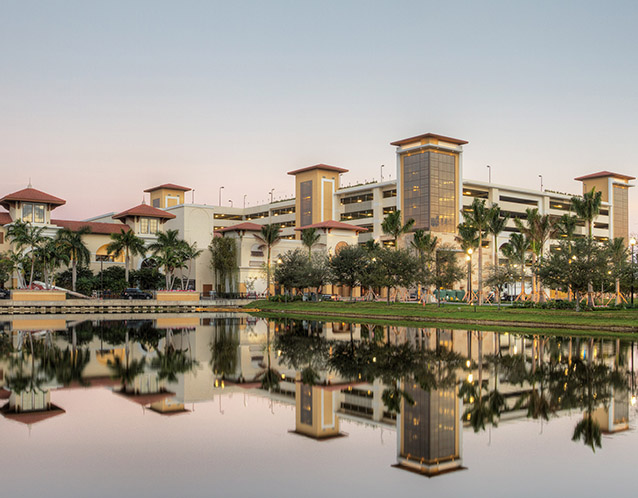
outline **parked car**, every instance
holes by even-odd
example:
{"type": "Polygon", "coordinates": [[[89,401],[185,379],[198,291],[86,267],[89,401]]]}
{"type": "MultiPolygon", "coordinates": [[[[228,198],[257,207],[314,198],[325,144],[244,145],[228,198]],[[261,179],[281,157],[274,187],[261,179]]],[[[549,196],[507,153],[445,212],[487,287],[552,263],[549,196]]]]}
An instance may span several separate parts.
{"type": "Polygon", "coordinates": [[[0,299],[10,299],[11,293],[11,291],[7,289],[1,288],[0,289],[0,299]]]}
{"type": "Polygon", "coordinates": [[[153,297],[151,294],[141,290],[138,288],[128,288],[123,291],[122,296],[123,299],[127,299],[131,300],[136,299],[152,299],[153,297]]]}
{"type": "Polygon", "coordinates": [[[329,294],[323,294],[320,296],[320,300],[323,301],[331,301],[335,300],[335,297],[333,295],[329,294]]]}

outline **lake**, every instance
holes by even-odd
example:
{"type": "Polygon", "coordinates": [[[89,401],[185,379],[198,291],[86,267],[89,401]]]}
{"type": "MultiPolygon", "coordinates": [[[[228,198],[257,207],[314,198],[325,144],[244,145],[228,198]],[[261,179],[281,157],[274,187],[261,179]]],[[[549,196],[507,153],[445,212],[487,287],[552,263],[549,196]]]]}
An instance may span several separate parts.
{"type": "Polygon", "coordinates": [[[397,327],[341,322],[269,320],[244,314],[131,315],[124,319],[53,315],[18,316],[0,323],[1,488],[3,496],[366,496],[387,496],[394,493],[442,496],[556,496],[568,493],[583,496],[631,492],[634,449],[638,441],[635,428],[635,344],[621,339],[537,335],[452,329],[397,327]]]}

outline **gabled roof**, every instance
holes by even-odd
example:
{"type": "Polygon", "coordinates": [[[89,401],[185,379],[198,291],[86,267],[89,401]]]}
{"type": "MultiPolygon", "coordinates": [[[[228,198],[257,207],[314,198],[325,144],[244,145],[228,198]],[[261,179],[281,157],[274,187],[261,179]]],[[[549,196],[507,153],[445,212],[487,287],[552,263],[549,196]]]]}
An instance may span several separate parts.
{"type": "Polygon", "coordinates": [[[51,223],[57,226],[68,229],[74,232],[78,231],[84,227],[89,227],[92,234],[108,234],[121,233],[121,231],[128,232],[130,229],[129,225],[122,223],[88,222],[84,221],[62,220],[52,219],[51,223]]]}
{"type": "Polygon", "coordinates": [[[114,219],[124,219],[127,217],[141,216],[148,217],[153,217],[165,219],[172,219],[176,217],[175,215],[154,207],[145,204],[141,204],[113,216],[114,219]]]}
{"type": "Polygon", "coordinates": [[[631,176],[620,174],[615,173],[608,171],[601,171],[596,173],[595,173],[575,178],[574,180],[579,181],[590,179],[609,177],[619,178],[625,180],[633,180],[636,178],[631,176]]]}
{"type": "Polygon", "coordinates": [[[11,223],[12,221],[10,214],[7,212],[0,212],[0,225],[5,225],[11,223]]]}
{"type": "Polygon", "coordinates": [[[296,231],[299,231],[310,228],[323,229],[334,229],[349,230],[359,232],[364,232],[369,231],[365,228],[361,227],[337,221],[333,220],[329,220],[301,227],[295,228],[296,231]]]}
{"type": "Polygon", "coordinates": [[[317,165],[310,166],[296,170],[288,172],[289,175],[295,175],[300,173],[317,169],[333,171],[340,173],[344,173],[349,171],[349,170],[342,168],[334,166],[323,164],[315,164],[317,165]]]}
{"type": "Polygon", "coordinates": [[[391,143],[390,145],[397,146],[408,144],[415,141],[428,138],[432,138],[458,145],[464,145],[470,142],[467,141],[446,136],[430,133],[420,135],[400,140],[391,143]]]}
{"type": "Polygon", "coordinates": [[[151,192],[162,189],[177,190],[183,191],[186,192],[192,190],[191,188],[185,187],[170,183],[166,183],[168,184],[163,184],[155,187],[144,190],[144,192],[151,192]]]}
{"type": "Polygon", "coordinates": [[[52,208],[63,205],[67,202],[62,199],[30,187],[29,187],[7,195],[0,199],[0,204],[8,210],[11,203],[17,201],[37,202],[49,204],[52,208]]]}
{"type": "Polygon", "coordinates": [[[245,222],[234,225],[216,230],[216,232],[220,232],[239,231],[261,231],[262,225],[257,224],[249,222],[245,222]]]}

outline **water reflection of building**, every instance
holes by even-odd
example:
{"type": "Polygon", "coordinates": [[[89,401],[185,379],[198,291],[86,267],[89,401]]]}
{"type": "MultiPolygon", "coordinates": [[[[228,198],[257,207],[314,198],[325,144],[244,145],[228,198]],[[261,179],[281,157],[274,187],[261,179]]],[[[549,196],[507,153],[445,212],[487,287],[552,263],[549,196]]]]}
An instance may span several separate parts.
{"type": "Polygon", "coordinates": [[[336,409],[338,402],[337,395],[340,386],[309,386],[297,381],[295,391],[296,419],[295,432],[304,435],[317,439],[323,439],[336,437],[340,436],[339,423],[339,418],[336,413],[336,409]]]}
{"type": "Polygon", "coordinates": [[[629,415],[630,397],[627,389],[619,389],[611,387],[611,399],[608,406],[600,406],[593,412],[592,417],[599,425],[602,432],[609,434],[620,432],[629,429],[629,415]]]}

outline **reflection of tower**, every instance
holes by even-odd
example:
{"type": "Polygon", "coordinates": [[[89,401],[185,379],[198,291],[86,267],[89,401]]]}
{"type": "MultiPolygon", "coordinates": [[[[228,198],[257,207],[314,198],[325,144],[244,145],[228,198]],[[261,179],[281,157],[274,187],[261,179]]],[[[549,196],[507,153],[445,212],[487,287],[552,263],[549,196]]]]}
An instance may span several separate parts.
{"type": "Polygon", "coordinates": [[[462,402],[458,396],[458,388],[441,389],[436,391],[425,391],[417,384],[411,382],[404,385],[404,390],[414,401],[413,406],[403,401],[400,415],[397,419],[397,467],[431,476],[462,469],[462,428],[460,424],[460,418],[462,410],[462,402]]]}
{"type": "Polygon", "coordinates": [[[339,420],[335,413],[337,406],[336,395],[343,386],[309,386],[297,381],[296,386],[296,395],[295,399],[296,407],[296,421],[295,432],[304,435],[317,439],[321,439],[341,436],[339,429],[339,420]]]}

